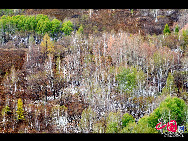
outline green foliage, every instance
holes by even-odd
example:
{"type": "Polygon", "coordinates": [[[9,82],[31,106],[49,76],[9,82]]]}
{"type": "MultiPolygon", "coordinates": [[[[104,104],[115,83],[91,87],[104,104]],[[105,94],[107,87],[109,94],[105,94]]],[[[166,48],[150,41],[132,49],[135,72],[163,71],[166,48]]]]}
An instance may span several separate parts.
{"type": "Polygon", "coordinates": [[[37,30],[36,30],[38,34],[42,34],[42,35],[49,32],[51,27],[50,25],[52,24],[50,23],[49,19],[43,20],[44,19],[40,19],[37,24],[37,30]]]}
{"type": "Polygon", "coordinates": [[[79,124],[79,126],[81,130],[81,132],[85,132],[83,133],[87,132],[91,132],[89,131],[88,130],[92,128],[91,123],[93,122],[93,118],[95,115],[94,111],[90,108],[92,107],[88,107],[88,108],[83,110],[79,124]]]}
{"type": "Polygon", "coordinates": [[[171,119],[176,120],[177,124],[180,125],[184,124],[186,120],[186,118],[187,106],[183,100],[176,97],[170,98],[169,96],[165,101],[161,103],[159,107],[161,111],[160,112],[165,115],[163,119],[169,120],[167,119],[173,120],[171,119]],[[164,112],[168,112],[169,113],[167,116],[167,113],[165,114],[164,112]]]}
{"type": "Polygon", "coordinates": [[[179,26],[177,24],[175,27],[175,30],[174,30],[177,35],[179,31],[179,26]]]}
{"type": "Polygon", "coordinates": [[[188,122],[186,122],[185,127],[186,129],[184,133],[188,133],[188,122]]]}
{"type": "Polygon", "coordinates": [[[139,133],[157,133],[158,131],[154,128],[148,126],[148,117],[150,116],[146,115],[144,116],[140,119],[139,120],[136,128],[136,132],[139,133]]]}
{"type": "Polygon", "coordinates": [[[157,126],[158,120],[159,119],[160,119],[162,115],[160,112],[160,109],[158,108],[156,108],[148,118],[148,125],[153,128],[155,128],[156,124],[157,126]]]}
{"type": "Polygon", "coordinates": [[[118,133],[118,132],[120,129],[120,113],[119,112],[115,113],[114,112],[110,112],[108,117],[107,117],[106,132],[107,133],[118,133]]]}
{"type": "Polygon", "coordinates": [[[150,116],[147,115],[143,116],[143,117],[139,119],[138,123],[136,123],[133,121],[134,122],[129,122],[126,127],[125,127],[119,132],[124,133],[157,133],[157,130],[154,128],[148,126],[148,117],[150,116]]]}
{"type": "Polygon", "coordinates": [[[128,92],[132,92],[132,90],[136,88],[140,82],[142,83],[145,78],[145,75],[143,71],[136,68],[130,67],[132,68],[119,68],[120,72],[116,77],[118,82],[118,89],[124,91],[128,92]]]}
{"type": "Polygon", "coordinates": [[[17,119],[20,120],[24,120],[24,113],[23,115],[24,112],[23,107],[23,103],[21,99],[21,98],[18,99],[17,108],[17,112],[16,110],[17,115],[17,119]]]}
{"type": "Polygon", "coordinates": [[[165,123],[169,122],[171,120],[176,120],[178,126],[179,125],[184,125],[186,122],[186,116],[187,106],[184,101],[176,97],[170,98],[172,97],[168,97],[162,102],[161,102],[160,106],[153,111],[150,115],[146,115],[139,119],[138,123],[137,124],[134,122],[128,122],[124,128],[119,132],[124,133],[158,133],[158,132],[155,128],[159,121],[158,120],[158,119],[163,118],[165,123]]]}
{"type": "Polygon", "coordinates": [[[7,104],[1,111],[2,116],[3,116],[9,112],[11,112],[10,108],[7,104]]]}
{"type": "Polygon", "coordinates": [[[164,59],[162,55],[157,51],[155,53],[154,51],[153,58],[152,56],[154,63],[154,65],[156,68],[160,68],[158,67],[162,66],[163,62],[164,64],[164,59]]]}
{"type": "Polygon", "coordinates": [[[185,51],[188,45],[188,30],[184,30],[182,31],[183,41],[181,45],[182,46],[184,51],[185,51]]]}
{"type": "Polygon", "coordinates": [[[166,24],[164,30],[163,31],[164,35],[170,34],[171,32],[169,28],[168,24],[166,24]]]}
{"type": "Polygon", "coordinates": [[[35,16],[31,16],[29,17],[30,21],[30,30],[34,32],[35,31],[37,26],[36,17],[35,16]]]}
{"type": "Polygon", "coordinates": [[[187,106],[184,101],[176,97],[170,98],[172,97],[168,97],[162,102],[161,102],[160,106],[153,111],[151,115],[146,115],[139,119],[138,123],[137,124],[134,122],[128,122],[124,128],[119,132],[124,133],[158,133],[158,132],[155,128],[159,121],[158,120],[158,119],[163,118],[165,123],[169,122],[171,120],[176,120],[177,124],[180,125],[184,125],[186,122],[186,116],[187,106]]]}
{"type": "Polygon", "coordinates": [[[183,125],[185,123],[186,119],[186,114],[187,106],[183,100],[176,97],[168,97],[162,102],[161,102],[160,106],[153,111],[152,113],[148,118],[148,126],[153,128],[157,125],[158,121],[161,117],[164,119],[165,123],[169,122],[170,120],[174,120],[176,121],[178,125],[183,125]]]}
{"type": "Polygon", "coordinates": [[[73,30],[73,25],[71,21],[67,21],[63,23],[61,31],[62,30],[63,31],[65,35],[70,35],[73,30]]]}
{"type": "Polygon", "coordinates": [[[12,10],[14,9],[0,9],[0,16],[5,15],[12,15],[14,11],[12,10]]]}
{"type": "Polygon", "coordinates": [[[51,22],[51,26],[52,24],[51,29],[51,34],[53,38],[58,37],[58,33],[60,32],[61,24],[61,22],[59,20],[55,19],[54,18],[51,22]]]}
{"type": "Polygon", "coordinates": [[[79,34],[83,34],[83,32],[84,30],[82,25],[81,25],[78,30],[77,33],[79,34]]]}
{"type": "Polygon", "coordinates": [[[109,123],[107,126],[106,133],[118,133],[118,123],[116,122],[112,122],[113,123],[109,123]]]}
{"type": "Polygon", "coordinates": [[[131,9],[131,13],[133,16],[134,11],[135,10],[131,9]]]}
{"type": "Polygon", "coordinates": [[[177,88],[176,87],[174,82],[174,78],[172,74],[169,72],[166,83],[166,85],[163,89],[163,92],[162,93],[166,95],[168,94],[172,95],[171,94],[176,91],[177,88]]]}
{"type": "Polygon", "coordinates": [[[133,122],[134,122],[134,120],[133,116],[127,113],[125,113],[122,118],[122,126],[125,127],[126,127],[128,123],[133,122]]]}
{"type": "MultiPolygon", "coordinates": [[[[18,32],[22,34],[23,35],[33,34],[34,35],[39,35],[39,39],[45,35],[46,33],[55,40],[56,40],[60,37],[62,32],[64,32],[65,35],[70,35],[73,30],[73,23],[70,21],[66,21],[62,24],[63,23],[59,20],[55,18],[53,19],[49,18],[47,15],[39,14],[37,15],[16,15],[11,16],[3,15],[0,19],[0,26],[1,32],[0,34],[2,39],[1,42],[7,42],[7,35],[12,34],[14,34],[18,32]]],[[[81,25],[78,31],[78,33],[83,33],[83,29],[82,25],[81,25]]]]}
{"type": "Polygon", "coordinates": [[[129,122],[126,127],[125,127],[119,132],[122,133],[137,133],[136,128],[137,128],[137,124],[134,122],[129,122]]]}
{"type": "Polygon", "coordinates": [[[116,76],[118,81],[118,85],[119,83],[118,87],[120,90],[127,91],[132,91],[133,89],[136,85],[136,70],[134,68],[130,69],[122,68],[122,71],[116,76]]]}
{"type": "MultiPolygon", "coordinates": [[[[36,32],[40,35],[44,35],[45,33],[49,33],[51,34],[53,38],[57,36],[57,33],[59,33],[61,28],[61,21],[54,19],[51,21],[47,15],[39,14],[35,16],[33,15],[23,15],[9,16],[3,15],[0,19],[0,28],[2,28],[4,32],[11,32],[11,31],[15,33],[16,31],[23,32],[36,32]]],[[[69,27],[69,24],[68,25],[69,27]]]]}

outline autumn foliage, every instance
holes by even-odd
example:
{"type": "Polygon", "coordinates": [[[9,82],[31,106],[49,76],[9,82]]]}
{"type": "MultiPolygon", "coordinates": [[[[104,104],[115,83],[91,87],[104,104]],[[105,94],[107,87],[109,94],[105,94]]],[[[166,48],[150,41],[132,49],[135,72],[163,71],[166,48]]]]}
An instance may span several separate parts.
{"type": "Polygon", "coordinates": [[[5,15],[0,18],[0,25],[2,37],[0,51],[0,132],[5,133],[159,133],[154,127],[160,117],[164,117],[166,121],[173,117],[180,124],[186,125],[187,109],[187,32],[180,33],[171,31],[171,26],[161,27],[166,30],[164,34],[152,35],[145,32],[140,23],[144,17],[139,18],[136,16],[144,14],[137,10],[101,10],[97,11],[89,10],[79,10],[82,12],[81,16],[74,15],[75,13],[70,14],[72,18],[65,18],[57,13],[44,14],[50,11],[57,12],[62,10],[50,10],[26,10],[27,15],[5,15]],[[36,14],[41,12],[42,14],[34,15],[30,15],[32,12],[36,14]],[[58,15],[57,19],[51,15],[58,15]],[[121,19],[127,19],[124,23],[121,19]],[[122,11],[126,17],[123,17],[122,11]]]}

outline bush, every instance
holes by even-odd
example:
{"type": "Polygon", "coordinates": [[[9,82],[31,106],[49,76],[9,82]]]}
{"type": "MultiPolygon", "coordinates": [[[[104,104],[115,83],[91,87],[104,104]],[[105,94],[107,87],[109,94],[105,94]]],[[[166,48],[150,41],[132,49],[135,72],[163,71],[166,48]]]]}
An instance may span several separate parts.
{"type": "Polygon", "coordinates": [[[126,127],[125,127],[119,132],[122,133],[137,133],[136,128],[137,128],[137,124],[134,122],[129,122],[126,127]]]}
{"type": "Polygon", "coordinates": [[[157,130],[154,128],[148,126],[148,118],[149,116],[147,115],[145,116],[140,119],[139,119],[138,123],[133,122],[129,122],[126,127],[124,127],[121,131],[121,133],[157,133],[157,130]]]}
{"type": "Polygon", "coordinates": [[[149,116],[147,115],[144,116],[140,119],[139,119],[137,127],[137,131],[136,129],[137,133],[157,133],[158,131],[156,129],[149,126],[148,125],[149,116]]]}
{"type": "Polygon", "coordinates": [[[133,116],[127,113],[125,113],[122,118],[122,126],[125,127],[126,127],[128,123],[133,122],[134,122],[134,120],[133,116]]]}

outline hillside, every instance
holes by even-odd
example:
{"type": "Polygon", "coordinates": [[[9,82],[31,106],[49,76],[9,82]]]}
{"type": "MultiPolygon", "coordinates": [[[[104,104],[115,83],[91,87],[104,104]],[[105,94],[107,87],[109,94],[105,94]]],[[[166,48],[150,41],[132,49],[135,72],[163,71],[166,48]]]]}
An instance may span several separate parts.
{"type": "Polygon", "coordinates": [[[49,15],[53,17],[55,17],[60,20],[64,20],[66,18],[75,19],[73,18],[78,18],[82,25],[83,24],[87,24],[88,28],[85,29],[90,30],[96,30],[92,28],[98,28],[96,29],[100,32],[104,30],[109,31],[113,30],[117,31],[121,29],[127,32],[136,33],[141,32],[139,33],[148,34],[161,34],[164,28],[165,24],[168,24],[171,28],[172,29],[174,25],[177,21],[181,29],[185,24],[186,20],[187,10],[181,9],[134,9],[132,13],[131,14],[131,9],[90,9],[92,10],[86,9],[87,10],[81,9],[29,9],[24,12],[27,14],[44,14],[49,15]]]}
{"type": "Polygon", "coordinates": [[[0,11],[0,89],[0,132],[3,133],[161,133],[154,127],[158,124],[158,119],[163,118],[165,123],[175,119],[178,125],[184,125],[187,134],[188,83],[188,77],[187,73],[188,63],[188,37],[187,22],[188,11],[183,9],[31,9],[13,10],[9,9],[0,11]]]}

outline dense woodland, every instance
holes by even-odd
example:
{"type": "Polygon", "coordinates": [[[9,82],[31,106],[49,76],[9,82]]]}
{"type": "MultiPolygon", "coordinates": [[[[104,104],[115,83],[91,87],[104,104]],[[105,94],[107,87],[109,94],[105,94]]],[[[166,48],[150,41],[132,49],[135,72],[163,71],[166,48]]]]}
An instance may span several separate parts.
{"type": "Polygon", "coordinates": [[[183,9],[151,9],[72,9],[0,9],[0,132],[3,133],[161,133],[154,127],[159,123],[158,119],[163,118],[165,123],[175,119],[178,125],[184,125],[186,134],[188,131],[188,22],[188,11],[183,9]]]}

